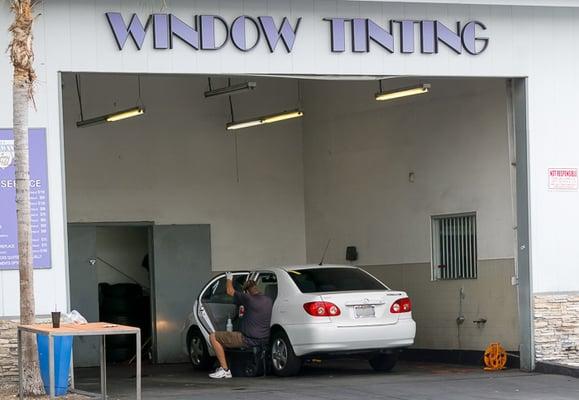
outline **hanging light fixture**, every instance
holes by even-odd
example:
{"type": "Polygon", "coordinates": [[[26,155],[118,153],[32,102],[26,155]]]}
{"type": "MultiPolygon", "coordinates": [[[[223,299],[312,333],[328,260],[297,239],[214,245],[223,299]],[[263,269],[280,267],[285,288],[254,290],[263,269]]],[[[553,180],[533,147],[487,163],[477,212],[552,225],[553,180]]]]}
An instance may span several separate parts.
{"type": "Polygon", "coordinates": [[[269,115],[263,116],[258,117],[242,121],[233,121],[227,124],[226,127],[227,130],[234,130],[246,128],[261,125],[273,123],[301,117],[305,114],[299,109],[294,109],[296,110],[286,111],[269,115]]]}
{"type": "Polygon", "coordinates": [[[105,115],[93,118],[86,120],[82,120],[77,122],[77,127],[85,127],[99,124],[109,122],[115,122],[134,117],[142,115],[145,113],[145,109],[141,107],[135,107],[129,109],[110,114],[105,115]]]}
{"type": "Polygon", "coordinates": [[[238,84],[233,85],[229,84],[228,86],[220,88],[213,89],[211,83],[211,78],[209,78],[209,90],[204,93],[205,98],[215,97],[219,96],[230,95],[238,94],[246,91],[250,91],[255,89],[258,83],[250,81],[238,84]]]}
{"type": "Polygon", "coordinates": [[[137,106],[116,112],[111,113],[88,119],[84,119],[80,86],[79,77],[77,73],[76,78],[76,84],[81,116],[81,120],[76,123],[77,127],[86,127],[109,122],[115,122],[139,116],[143,115],[145,113],[145,109],[142,105],[141,94],[141,84],[140,75],[137,76],[138,80],[138,91],[137,106]]]}
{"type": "Polygon", "coordinates": [[[245,120],[237,121],[235,119],[233,105],[230,95],[229,100],[231,112],[231,122],[226,124],[226,130],[235,130],[279,122],[302,117],[304,113],[301,107],[301,87],[300,82],[298,79],[297,91],[298,107],[295,109],[276,113],[257,117],[245,120]]]}
{"type": "Polygon", "coordinates": [[[396,89],[388,91],[382,91],[382,83],[380,80],[380,91],[374,95],[377,101],[383,101],[392,100],[396,99],[415,95],[419,95],[428,93],[431,87],[431,84],[422,84],[414,86],[396,89]]]}

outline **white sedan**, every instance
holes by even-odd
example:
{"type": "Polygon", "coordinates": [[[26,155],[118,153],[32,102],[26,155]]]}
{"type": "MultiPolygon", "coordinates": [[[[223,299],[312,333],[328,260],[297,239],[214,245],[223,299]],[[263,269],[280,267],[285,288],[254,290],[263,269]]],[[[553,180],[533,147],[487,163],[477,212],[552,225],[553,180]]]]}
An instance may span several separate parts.
{"type": "MultiPolygon", "coordinates": [[[[281,376],[290,376],[298,373],[304,359],[348,356],[361,356],[367,358],[374,370],[387,371],[393,368],[397,360],[399,350],[413,344],[416,330],[416,326],[411,313],[411,301],[404,292],[390,289],[376,278],[358,267],[331,265],[321,265],[272,268],[251,272],[234,272],[234,287],[239,290],[247,279],[255,280],[262,293],[271,297],[274,301],[271,325],[271,358],[274,374],[281,376]]],[[[227,320],[231,318],[235,330],[243,316],[243,308],[238,309],[226,293],[224,273],[212,279],[202,290],[183,329],[183,340],[184,348],[195,368],[206,369],[212,367],[214,354],[208,339],[209,333],[218,330],[226,330],[227,320]]]]}

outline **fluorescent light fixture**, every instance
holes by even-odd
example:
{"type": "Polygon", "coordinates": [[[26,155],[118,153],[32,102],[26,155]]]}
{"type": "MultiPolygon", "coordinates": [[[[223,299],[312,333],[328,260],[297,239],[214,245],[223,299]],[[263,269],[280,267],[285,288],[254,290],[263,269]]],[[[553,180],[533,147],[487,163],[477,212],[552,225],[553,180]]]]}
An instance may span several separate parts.
{"type": "Polygon", "coordinates": [[[76,122],[77,127],[85,127],[104,123],[109,122],[115,122],[126,119],[139,116],[145,114],[145,109],[142,107],[135,107],[129,109],[93,118],[76,122]]]}
{"type": "Polygon", "coordinates": [[[135,108],[124,111],[111,115],[107,118],[107,122],[114,122],[134,117],[144,114],[144,109],[140,107],[135,108]]]}
{"type": "Polygon", "coordinates": [[[260,120],[248,120],[250,121],[238,122],[234,122],[227,124],[227,130],[234,130],[246,128],[255,126],[263,124],[264,123],[260,120]]]}
{"type": "Polygon", "coordinates": [[[250,82],[252,81],[243,83],[220,88],[207,91],[204,94],[206,98],[220,96],[237,94],[243,92],[252,90],[256,88],[257,84],[256,82],[250,82]]]}
{"type": "Polygon", "coordinates": [[[428,93],[431,86],[430,84],[421,84],[421,85],[403,88],[395,89],[395,90],[376,93],[375,98],[378,101],[384,101],[396,99],[404,97],[423,94],[428,93]]]}
{"type": "Polygon", "coordinates": [[[299,110],[296,110],[288,112],[281,114],[275,115],[264,118],[263,123],[267,124],[268,123],[273,123],[290,119],[297,118],[303,116],[303,112],[299,110]]]}
{"type": "Polygon", "coordinates": [[[278,122],[291,119],[296,118],[302,117],[304,114],[301,110],[297,109],[296,110],[286,111],[283,112],[260,117],[254,118],[247,120],[236,122],[231,122],[226,125],[226,130],[235,130],[249,127],[278,122]]]}

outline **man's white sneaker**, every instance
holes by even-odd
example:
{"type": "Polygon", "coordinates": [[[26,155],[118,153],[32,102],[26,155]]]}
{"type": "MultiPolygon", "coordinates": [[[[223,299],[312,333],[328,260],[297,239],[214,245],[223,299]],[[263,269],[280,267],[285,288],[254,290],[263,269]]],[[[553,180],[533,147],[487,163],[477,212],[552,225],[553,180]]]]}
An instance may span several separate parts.
{"type": "Polygon", "coordinates": [[[220,367],[213,373],[209,374],[209,377],[213,379],[227,379],[232,378],[232,375],[230,370],[225,370],[221,367],[220,367]]]}

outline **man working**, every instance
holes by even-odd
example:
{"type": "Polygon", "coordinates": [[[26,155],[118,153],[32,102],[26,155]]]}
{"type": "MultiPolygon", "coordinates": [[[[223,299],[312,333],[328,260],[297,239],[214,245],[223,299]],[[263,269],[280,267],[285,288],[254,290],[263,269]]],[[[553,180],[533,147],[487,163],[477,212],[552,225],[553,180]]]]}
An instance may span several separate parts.
{"type": "Polygon", "coordinates": [[[269,340],[273,301],[267,296],[261,293],[257,287],[255,281],[251,280],[247,281],[243,287],[243,292],[235,291],[233,284],[233,277],[231,273],[226,273],[226,293],[234,298],[234,303],[239,306],[244,306],[245,313],[241,321],[240,332],[227,332],[219,331],[210,334],[210,340],[216,354],[220,367],[213,373],[208,376],[214,379],[231,378],[232,375],[229,369],[225,355],[225,348],[240,348],[258,345],[263,342],[269,340]]]}

